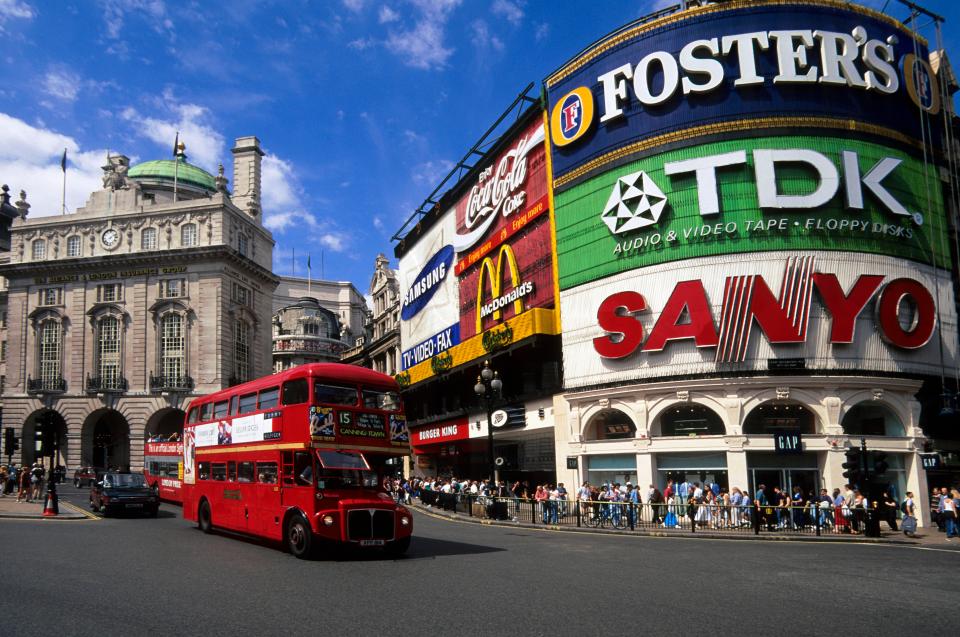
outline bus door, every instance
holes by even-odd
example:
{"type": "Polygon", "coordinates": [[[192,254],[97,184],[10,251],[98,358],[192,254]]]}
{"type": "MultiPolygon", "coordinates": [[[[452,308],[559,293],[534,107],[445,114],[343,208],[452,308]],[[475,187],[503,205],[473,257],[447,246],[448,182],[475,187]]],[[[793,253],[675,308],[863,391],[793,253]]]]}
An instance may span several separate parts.
{"type": "MultiPolygon", "coordinates": [[[[264,462],[256,461],[257,482],[254,490],[255,494],[248,520],[247,527],[250,532],[260,534],[277,539],[282,538],[282,531],[281,486],[279,482],[279,470],[278,463],[274,460],[264,462]]],[[[276,460],[279,456],[273,456],[276,460]]]]}
{"type": "Polygon", "coordinates": [[[315,470],[313,466],[312,455],[308,449],[301,451],[284,451],[282,463],[282,505],[284,509],[291,507],[299,508],[310,518],[315,507],[314,501],[315,495],[315,470]]]}

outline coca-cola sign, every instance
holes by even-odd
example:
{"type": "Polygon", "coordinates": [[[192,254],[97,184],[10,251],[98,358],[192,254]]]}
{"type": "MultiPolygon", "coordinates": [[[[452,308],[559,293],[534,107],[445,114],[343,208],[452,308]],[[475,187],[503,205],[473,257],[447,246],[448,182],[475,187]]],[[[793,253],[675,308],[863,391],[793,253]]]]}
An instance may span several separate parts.
{"type": "Polygon", "coordinates": [[[543,124],[539,122],[518,139],[514,146],[500,156],[480,173],[476,183],[466,196],[462,220],[463,233],[459,225],[453,244],[457,252],[463,252],[471,248],[483,238],[498,218],[505,218],[524,210],[528,200],[526,187],[529,160],[533,150],[543,150],[545,135],[543,124]]]}

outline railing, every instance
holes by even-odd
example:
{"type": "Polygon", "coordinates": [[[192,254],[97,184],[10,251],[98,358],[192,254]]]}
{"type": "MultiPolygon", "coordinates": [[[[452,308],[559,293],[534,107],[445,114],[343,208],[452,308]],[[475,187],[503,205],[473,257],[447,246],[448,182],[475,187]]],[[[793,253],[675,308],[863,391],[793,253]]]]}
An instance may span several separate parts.
{"type": "Polygon", "coordinates": [[[66,380],[61,377],[42,379],[33,379],[28,376],[27,385],[27,393],[61,393],[65,392],[67,387],[66,380]]]}
{"type": "Polygon", "coordinates": [[[823,506],[815,502],[804,506],[774,507],[750,503],[738,505],[699,504],[694,502],[639,504],[623,502],[557,500],[536,500],[516,498],[494,498],[476,495],[421,491],[420,500],[425,505],[473,517],[557,526],[604,528],[636,531],[752,533],[756,534],[863,535],[871,521],[879,527],[879,513],[872,509],[823,506]]]}
{"type": "Polygon", "coordinates": [[[86,391],[89,393],[119,393],[128,391],[128,383],[125,377],[92,377],[88,376],[86,380],[86,391]]]}
{"type": "Polygon", "coordinates": [[[194,387],[194,380],[189,376],[155,376],[151,374],[149,379],[150,383],[150,389],[152,392],[167,391],[179,391],[192,390],[194,387]]]}

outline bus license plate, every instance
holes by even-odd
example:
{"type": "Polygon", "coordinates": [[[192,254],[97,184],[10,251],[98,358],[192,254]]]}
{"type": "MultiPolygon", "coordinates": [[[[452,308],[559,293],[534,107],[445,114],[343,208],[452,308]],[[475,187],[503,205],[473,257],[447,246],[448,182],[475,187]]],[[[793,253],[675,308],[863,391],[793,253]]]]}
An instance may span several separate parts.
{"type": "Polygon", "coordinates": [[[384,546],[384,540],[378,539],[370,539],[368,540],[361,540],[360,543],[361,546],[384,546]]]}
{"type": "Polygon", "coordinates": [[[140,503],[130,503],[125,505],[125,508],[133,509],[136,508],[142,508],[144,504],[140,503]]]}

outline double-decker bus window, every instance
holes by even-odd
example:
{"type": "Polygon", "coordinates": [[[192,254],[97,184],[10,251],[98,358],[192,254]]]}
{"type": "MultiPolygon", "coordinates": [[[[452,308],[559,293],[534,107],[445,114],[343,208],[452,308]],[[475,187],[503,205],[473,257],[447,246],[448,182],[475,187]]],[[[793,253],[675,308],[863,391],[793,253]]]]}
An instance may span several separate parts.
{"type": "Polygon", "coordinates": [[[212,403],[206,403],[201,406],[201,410],[200,421],[203,422],[211,420],[212,414],[212,403]]]}
{"type": "Polygon", "coordinates": [[[210,473],[210,462],[199,462],[197,466],[198,476],[200,480],[205,480],[209,479],[210,473]]]}
{"type": "Polygon", "coordinates": [[[197,421],[199,409],[195,407],[190,409],[188,419],[188,424],[195,424],[197,421]]]}
{"type": "Polygon", "coordinates": [[[308,486],[313,484],[313,472],[311,459],[309,453],[305,451],[297,451],[294,455],[294,468],[295,484],[302,486],[308,486]]]}
{"type": "Polygon", "coordinates": [[[392,391],[385,391],[379,390],[365,389],[362,391],[363,401],[363,407],[371,409],[376,409],[388,411],[397,411],[400,407],[399,393],[392,391]]]}
{"type": "Polygon", "coordinates": [[[267,484],[276,484],[278,475],[277,463],[273,462],[257,462],[256,467],[259,482],[267,484]]]}
{"type": "Polygon", "coordinates": [[[238,415],[238,401],[239,397],[235,395],[230,399],[230,406],[229,415],[238,415]]]}
{"type": "Polygon", "coordinates": [[[282,401],[283,405],[293,405],[308,402],[309,398],[308,380],[306,378],[291,380],[283,384],[283,388],[282,401]]]}
{"type": "Polygon", "coordinates": [[[226,480],[226,465],[223,463],[213,463],[211,467],[211,471],[213,480],[222,481],[226,480]]]}
{"type": "Polygon", "coordinates": [[[379,486],[377,477],[375,472],[371,471],[369,465],[363,455],[355,452],[348,451],[318,450],[317,455],[320,462],[317,483],[318,489],[359,487],[375,488],[379,486]]]}
{"type": "Polygon", "coordinates": [[[262,410],[275,408],[278,402],[279,392],[279,387],[274,387],[260,392],[259,397],[258,409],[262,410]]]}
{"type": "Polygon", "coordinates": [[[220,419],[226,416],[228,412],[229,402],[225,400],[216,403],[214,407],[214,418],[220,419]]]}
{"type": "Polygon", "coordinates": [[[356,387],[334,385],[330,384],[315,383],[314,388],[314,402],[350,406],[356,406],[358,399],[358,393],[356,387]]]}
{"type": "Polygon", "coordinates": [[[240,461],[238,468],[238,481],[246,483],[253,482],[254,474],[254,464],[250,461],[240,461]]]}
{"type": "Polygon", "coordinates": [[[149,464],[149,472],[151,475],[158,476],[159,474],[159,463],[152,460],[149,464]]]}
{"type": "Polygon", "coordinates": [[[238,414],[244,414],[252,412],[256,410],[257,396],[256,392],[246,395],[240,396],[238,414]]]}
{"type": "Polygon", "coordinates": [[[237,481],[237,463],[234,461],[229,461],[227,464],[227,477],[228,481],[235,482],[237,481]]]}

